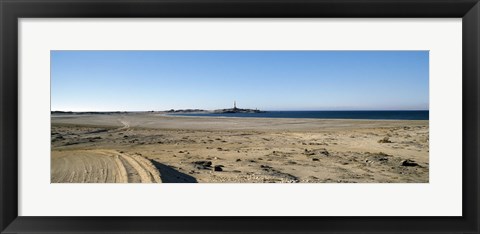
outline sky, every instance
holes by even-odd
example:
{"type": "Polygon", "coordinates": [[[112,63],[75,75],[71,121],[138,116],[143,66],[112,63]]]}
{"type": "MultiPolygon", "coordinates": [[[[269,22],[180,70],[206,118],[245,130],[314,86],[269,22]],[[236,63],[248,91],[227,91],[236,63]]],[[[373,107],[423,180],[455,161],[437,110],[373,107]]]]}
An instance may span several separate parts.
{"type": "Polygon", "coordinates": [[[235,100],[238,107],[265,110],[429,110],[429,51],[423,51],[51,51],[51,111],[160,111],[172,109],[219,109],[232,107],[235,100]]]}

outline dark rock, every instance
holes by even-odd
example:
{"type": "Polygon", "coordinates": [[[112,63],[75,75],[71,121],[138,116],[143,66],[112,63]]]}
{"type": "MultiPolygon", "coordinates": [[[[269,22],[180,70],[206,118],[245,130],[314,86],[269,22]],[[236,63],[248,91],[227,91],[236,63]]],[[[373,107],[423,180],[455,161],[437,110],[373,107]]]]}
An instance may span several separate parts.
{"type": "Polygon", "coordinates": [[[224,167],[222,165],[218,165],[213,167],[215,168],[212,170],[217,171],[223,171],[222,167],[224,167]]]}
{"type": "Polygon", "coordinates": [[[317,158],[312,158],[312,161],[319,161],[319,159],[317,158]]]}
{"type": "Polygon", "coordinates": [[[194,164],[207,166],[211,166],[212,164],[212,162],[210,161],[195,161],[194,164]]]}
{"type": "Polygon", "coordinates": [[[304,155],[308,156],[319,155],[329,156],[331,154],[325,149],[317,149],[309,150],[305,149],[304,151],[304,155]]]}
{"type": "Polygon", "coordinates": [[[378,141],[378,143],[391,143],[393,142],[389,140],[389,137],[384,137],[384,138],[378,141]]]}
{"type": "Polygon", "coordinates": [[[236,159],[236,162],[240,162],[242,160],[240,159],[236,159]]]}
{"type": "Polygon", "coordinates": [[[412,160],[407,160],[409,159],[402,161],[402,166],[419,166],[419,164],[412,160]]]}
{"type": "Polygon", "coordinates": [[[263,168],[265,170],[271,169],[272,167],[265,165],[260,165],[260,168],[263,168]]]}
{"type": "Polygon", "coordinates": [[[319,153],[325,155],[325,156],[329,156],[330,155],[328,151],[325,149],[321,149],[323,150],[319,150],[319,153]]]}
{"type": "Polygon", "coordinates": [[[212,162],[210,161],[197,161],[193,162],[195,168],[198,169],[210,169],[212,164],[212,162]]]}

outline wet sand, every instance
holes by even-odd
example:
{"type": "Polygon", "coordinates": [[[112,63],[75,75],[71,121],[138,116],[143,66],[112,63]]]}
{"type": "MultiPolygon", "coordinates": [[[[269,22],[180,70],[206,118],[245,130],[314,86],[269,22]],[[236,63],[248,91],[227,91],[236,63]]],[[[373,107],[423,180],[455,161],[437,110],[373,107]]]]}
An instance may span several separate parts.
{"type": "Polygon", "coordinates": [[[429,181],[429,131],[428,120],[366,120],[298,119],[199,117],[176,117],[153,113],[123,113],[119,114],[52,115],[52,132],[51,183],[58,183],[153,183],[157,182],[170,183],[272,183],[425,183],[429,181]]]}

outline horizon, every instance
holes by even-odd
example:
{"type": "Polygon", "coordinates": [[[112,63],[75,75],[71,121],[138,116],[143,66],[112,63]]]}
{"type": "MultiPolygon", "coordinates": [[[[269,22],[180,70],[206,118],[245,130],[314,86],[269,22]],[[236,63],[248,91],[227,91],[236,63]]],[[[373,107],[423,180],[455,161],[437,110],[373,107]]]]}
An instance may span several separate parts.
{"type": "MultiPolygon", "coordinates": [[[[411,110],[262,110],[260,111],[275,112],[289,112],[287,111],[295,112],[295,111],[299,112],[306,111],[304,112],[310,111],[314,112],[315,111],[326,111],[324,112],[333,111],[341,112],[344,111],[353,111],[351,112],[357,111],[361,112],[361,111],[365,112],[372,111],[420,111],[430,111],[427,109],[413,109],[411,110]]],[[[59,110],[51,110],[51,112],[70,112],[74,113],[89,112],[96,112],[100,113],[105,112],[166,112],[170,110],[148,110],[128,111],[109,110],[97,111],[87,111],[89,110],[83,111],[79,111],[59,110]]],[[[197,109],[200,110],[207,111],[211,111],[224,109],[226,108],[221,108],[219,109],[197,109]]],[[[194,108],[188,108],[186,109],[172,109],[175,110],[197,110],[194,108]]]]}
{"type": "Polygon", "coordinates": [[[51,51],[51,111],[80,112],[134,112],[165,111],[172,109],[196,109],[211,110],[229,108],[233,107],[233,100],[241,100],[236,107],[272,111],[429,111],[429,51],[423,51],[51,51]]]}

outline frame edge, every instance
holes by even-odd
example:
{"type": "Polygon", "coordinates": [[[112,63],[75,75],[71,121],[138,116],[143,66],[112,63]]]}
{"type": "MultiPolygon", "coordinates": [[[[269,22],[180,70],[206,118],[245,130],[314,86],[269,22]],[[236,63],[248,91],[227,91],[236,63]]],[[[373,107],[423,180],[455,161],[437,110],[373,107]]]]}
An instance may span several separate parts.
{"type": "MultiPolygon", "coordinates": [[[[21,10],[20,5],[27,2],[21,1],[13,7],[12,1],[0,0],[0,36],[1,40],[0,47],[1,54],[0,59],[0,88],[1,92],[0,99],[0,109],[2,113],[0,117],[0,207],[0,233],[9,232],[18,232],[33,231],[26,226],[43,228],[34,231],[51,231],[44,225],[38,223],[42,218],[36,222],[29,217],[18,217],[18,184],[11,182],[18,181],[18,164],[16,156],[18,152],[18,131],[18,87],[17,83],[18,71],[18,31],[17,18],[25,17],[32,13],[31,9],[25,12],[21,10]]],[[[464,156],[472,155],[470,158],[463,157],[463,195],[469,202],[473,200],[475,204],[463,202],[464,218],[461,223],[465,225],[462,232],[471,233],[478,233],[479,189],[478,183],[480,179],[478,154],[479,150],[478,142],[479,138],[479,94],[480,88],[479,84],[480,38],[480,6],[477,2],[463,17],[463,56],[463,99],[472,101],[463,104],[463,122],[464,126],[463,139],[464,156]],[[475,115],[467,115],[467,109],[473,111],[475,115]],[[469,128],[465,128],[466,123],[472,124],[469,128]],[[465,61],[469,61],[468,65],[465,61]]],[[[73,13],[71,10],[63,13],[56,12],[53,17],[60,17],[73,13]]],[[[52,218],[50,219],[70,221],[75,218],[52,218]]],[[[33,17],[50,17],[35,13],[33,17]]],[[[120,17],[121,13],[116,13],[109,17],[120,17]]],[[[467,1],[462,1],[462,10],[466,6],[467,1]]],[[[98,17],[99,12],[95,12],[92,17],[98,17]]],[[[468,1],[469,7],[472,1],[468,1]]],[[[37,3],[43,1],[32,1],[37,3]]],[[[81,217],[76,217],[81,221],[81,217]]]]}

